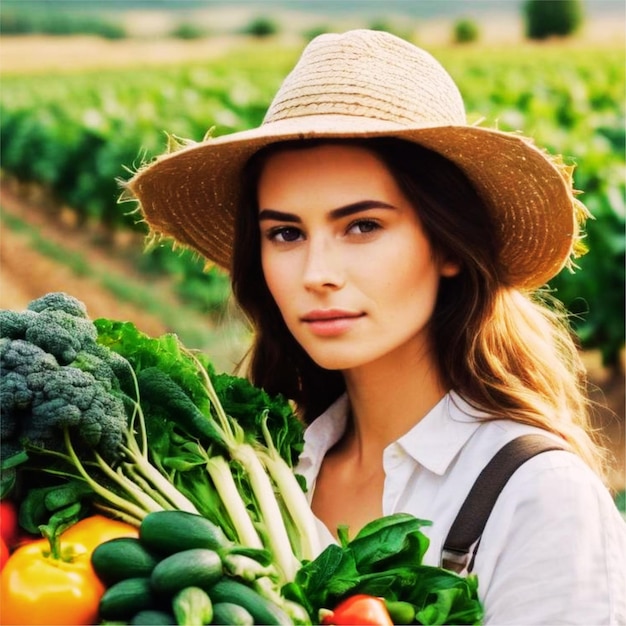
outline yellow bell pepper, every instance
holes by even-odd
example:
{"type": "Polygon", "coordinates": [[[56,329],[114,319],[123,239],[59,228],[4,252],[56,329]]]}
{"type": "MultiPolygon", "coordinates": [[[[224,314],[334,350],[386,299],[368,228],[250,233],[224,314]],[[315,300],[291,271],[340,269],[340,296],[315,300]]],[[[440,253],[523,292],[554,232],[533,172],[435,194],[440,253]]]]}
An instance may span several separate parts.
{"type": "Polygon", "coordinates": [[[80,626],[98,623],[98,610],[100,599],[106,589],[91,566],[91,555],[96,546],[109,539],[122,536],[137,536],[137,529],[130,525],[100,516],[80,520],[58,538],[50,537],[33,541],[16,549],[9,558],[0,576],[0,623],[7,626],[14,625],[80,626]]]}

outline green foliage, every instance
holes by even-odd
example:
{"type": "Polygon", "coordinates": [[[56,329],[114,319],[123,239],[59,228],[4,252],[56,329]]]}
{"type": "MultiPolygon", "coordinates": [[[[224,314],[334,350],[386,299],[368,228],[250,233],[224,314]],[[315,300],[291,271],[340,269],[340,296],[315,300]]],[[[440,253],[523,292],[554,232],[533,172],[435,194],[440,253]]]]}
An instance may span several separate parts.
{"type": "Polygon", "coordinates": [[[526,26],[526,33],[529,39],[544,39],[551,36],[568,36],[574,34],[582,24],[583,17],[581,0],[526,0],[524,7],[526,26]]]}
{"type": "Polygon", "coordinates": [[[248,25],[243,28],[242,33],[248,35],[261,38],[271,36],[276,34],[280,31],[278,23],[273,19],[268,17],[260,16],[253,19],[248,25]]]}
{"type": "Polygon", "coordinates": [[[502,52],[497,59],[486,60],[480,48],[464,48],[462,54],[447,53],[439,57],[453,75],[465,97],[470,120],[485,118],[485,125],[497,126],[504,131],[522,131],[551,153],[563,155],[566,162],[575,165],[574,177],[575,187],[583,192],[579,197],[588,207],[593,217],[586,225],[588,253],[577,261],[578,269],[574,273],[564,270],[548,285],[572,314],[572,324],[584,348],[601,349],[605,365],[618,367],[620,350],[624,345],[624,265],[626,194],[625,131],[626,117],[624,61],[624,50],[579,49],[551,47],[519,55],[502,52]]]}
{"type": "Polygon", "coordinates": [[[332,31],[332,29],[326,25],[314,25],[309,28],[302,33],[304,40],[308,42],[312,40],[318,36],[332,31]]]}
{"type": "Polygon", "coordinates": [[[127,36],[125,29],[122,25],[99,16],[85,12],[63,11],[55,10],[30,3],[28,8],[6,8],[0,11],[0,31],[5,35],[39,34],[56,35],[67,35],[86,34],[99,36],[108,39],[121,39],[127,36]]]}
{"type": "Polygon", "coordinates": [[[454,25],[454,34],[453,38],[456,43],[469,43],[477,41],[480,36],[480,31],[476,21],[469,19],[459,19],[454,25]]]}

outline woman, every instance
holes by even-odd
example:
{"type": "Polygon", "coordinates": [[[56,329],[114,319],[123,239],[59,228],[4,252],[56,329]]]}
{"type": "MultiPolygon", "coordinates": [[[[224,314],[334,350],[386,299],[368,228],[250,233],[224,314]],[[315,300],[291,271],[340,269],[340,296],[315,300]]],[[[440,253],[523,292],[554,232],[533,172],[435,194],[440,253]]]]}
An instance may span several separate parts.
{"type": "Polygon", "coordinates": [[[543,452],[524,463],[502,489],[467,567],[477,574],[488,624],[626,624],[626,528],[602,482],[603,451],[593,440],[587,414],[584,372],[566,324],[540,288],[579,253],[579,225],[587,215],[582,204],[575,199],[569,170],[519,135],[466,125],[462,96],[444,69],[429,54],[387,33],[361,30],[313,39],[279,90],[261,127],[189,146],[144,168],[128,184],[154,234],[172,238],[231,271],[234,293],[255,329],[249,372],[253,383],[293,398],[308,425],[299,470],[306,479],[323,541],[332,542],[339,525],[348,525],[353,534],[373,518],[402,510],[431,521],[426,563],[440,565],[447,533],[479,473],[503,445],[525,434],[542,433],[564,449],[543,452]]]}

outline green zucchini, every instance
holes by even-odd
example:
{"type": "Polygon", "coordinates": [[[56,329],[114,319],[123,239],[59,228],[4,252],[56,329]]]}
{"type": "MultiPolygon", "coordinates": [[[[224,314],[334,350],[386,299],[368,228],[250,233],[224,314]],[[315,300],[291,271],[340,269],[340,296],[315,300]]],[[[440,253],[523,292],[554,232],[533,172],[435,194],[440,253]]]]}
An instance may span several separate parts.
{"type": "Polygon", "coordinates": [[[171,596],[186,587],[194,586],[205,590],[209,588],[222,578],[224,572],[221,559],[215,551],[201,548],[196,548],[175,553],[161,560],[152,571],[150,579],[153,590],[157,593],[171,596]]]}
{"type": "Polygon", "coordinates": [[[215,625],[230,626],[254,626],[254,618],[246,609],[239,605],[229,602],[220,602],[213,605],[213,619],[211,623],[215,625]]]}
{"type": "Polygon", "coordinates": [[[139,539],[131,537],[121,537],[109,540],[97,546],[92,553],[91,562],[95,572],[106,586],[110,586],[123,579],[141,577],[149,577],[152,570],[159,560],[152,552],[148,551],[139,539]]]}
{"type": "Polygon", "coordinates": [[[100,618],[105,621],[129,620],[140,611],[155,607],[156,601],[151,586],[149,577],[139,577],[137,578],[129,578],[118,582],[106,589],[100,600],[99,611],[100,618]]]}
{"type": "Polygon", "coordinates": [[[219,551],[233,547],[233,543],[226,536],[224,532],[220,527],[201,515],[179,510],[166,510],[148,513],[140,525],[139,534],[140,540],[149,550],[153,550],[165,555],[173,554],[185,550],[196,548],[204,548],[219,551]]]}
{"type": "Polygon", "coordinates": [[[132,618],[129,623],[132,626],[176,626],[176,620],[173,615],[164,611],[155,609],[147,609],[137,612],[132,618]]]}
{"type": "Polygon", "coordinates": [[[255,624],[262,624],[268,626],[292,626],[293,622],[286,612],[276,604],[261,595],[253,589],[244,584],[234,580],[223,578],[207,591],[215,607],[219,603],[229,602],[238,605],[246,610],[253,618],[255,624]]]}

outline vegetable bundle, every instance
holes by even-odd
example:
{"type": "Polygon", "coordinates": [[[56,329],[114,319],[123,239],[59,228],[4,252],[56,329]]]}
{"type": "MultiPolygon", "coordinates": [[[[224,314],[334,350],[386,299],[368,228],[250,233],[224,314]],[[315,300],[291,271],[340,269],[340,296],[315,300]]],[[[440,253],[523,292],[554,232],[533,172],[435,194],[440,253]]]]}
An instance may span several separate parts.
{"type": "Polygon", "coordinates": [[[139,530],[139,535],[91,546],[93,567],[103,585],[99,618],[117,621],[166,620],[176,624],[245,623],[311,624],[320,621],[339,624],[369,597],[393,623],[476,624],[483,618],[475,579],[420,565],[429,541],[420,529],[426,522],[401,514],[379,519],[363,529],[351,542],[342,528],[341,543],[320,551],[315,521],[300,481],[292,469],[303,446],[303,427],[285,398],[271,397],[242,378],[216,373],[205,355],[187,350],[173,333],[153,338],[142,333],[131,323],[106,319],[90,320],[83,303],[64,293],[51,293],[31,302],[25,312],[0,311],[1,501],[10,498],[19,504],[19,525],[28,532],[47,537],[53,553],[58,550],[57,538],[95,512],[139,530]]]}
{"type": "MultiPolygon", "coordinates": [[[[271,398],[239,377],[216,375],[207,359],[184,348],[173,334],[154,339],[138,331],[132,323],[89,319],[83,304],[68,294],[50,293],[30,303],[25,312],[0,311],[0,345],[2,432],[2,498],[12,493],[22,504],[20,514],[28,531],[36,532],[41,524],[71,524],[93,506],[108,515],[139,525],[149,512],[176,510],[200,514],[222,528],[228,539],[246,547],[269,552],[278,576],[266,593],[276,595],[281,585],[293,579],[303,559],[313,559],[318,553],[314,520],[304,493],[291,467],[302,444],[302,427],[285,399],[271,398]],[[216,389],[221,389],[223,405],[216,389]]],[[[306,620],[296,606],[293,620],[306,620]]]]}

